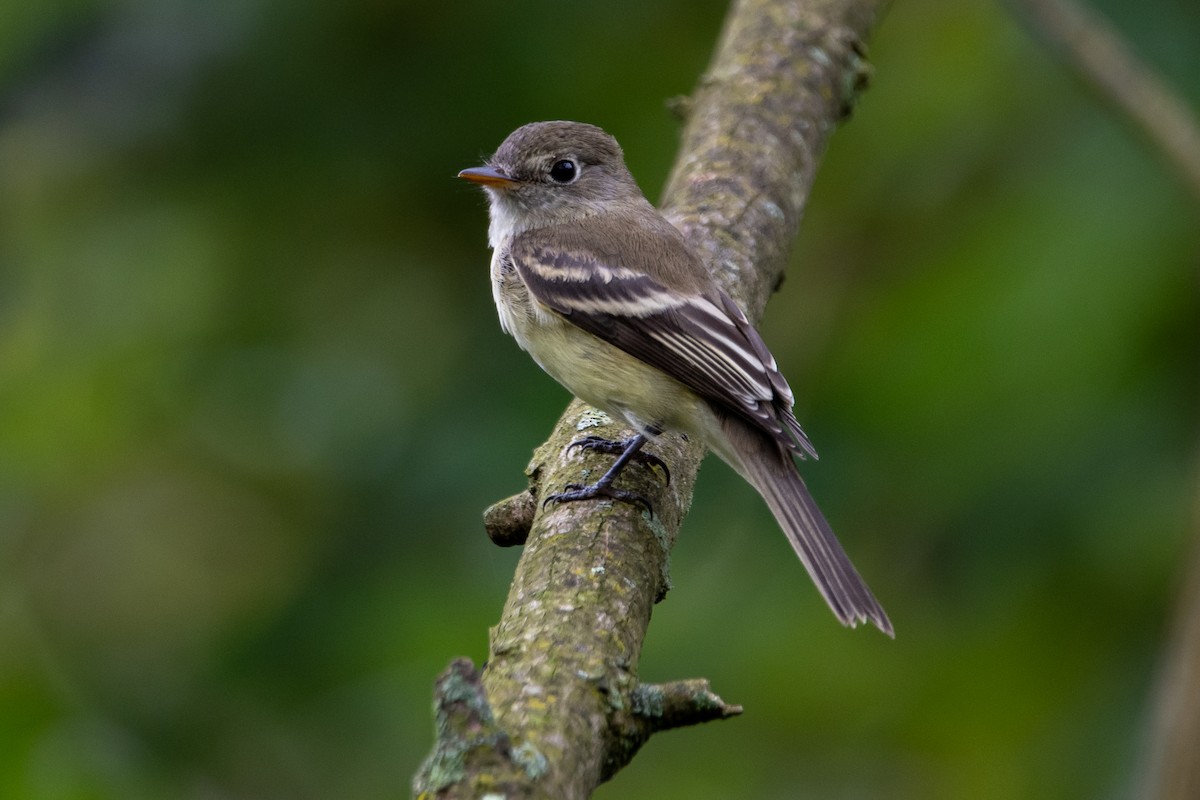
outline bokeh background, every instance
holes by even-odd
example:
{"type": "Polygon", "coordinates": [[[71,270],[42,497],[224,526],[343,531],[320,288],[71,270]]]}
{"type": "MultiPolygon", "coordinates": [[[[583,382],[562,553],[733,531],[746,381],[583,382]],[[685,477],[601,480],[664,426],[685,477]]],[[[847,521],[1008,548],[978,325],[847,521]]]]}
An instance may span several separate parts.
{"type": "MultiPolygon", "coordinates": [[[[0,797],[39,800],[187,798],[373,798],[402,796],[431,743],[430,684],[454,655],[483,659],[518,553],[494,548],[481,531],[481,508],[523,487],[522,469],[567,399],[498,329],[488,288],[484,197],[453,179],[527,120],[592,120],[616,134],[649,197],[659,195],[679,134],[664,100],[690,91],[708,59],[725,9],[717,0],[489,3],[50,0],[2,4],[0,15],[0,797]]],[[[798,393],[798,414],[823,454],[804,474],[897,626],[897,640],[836,626],[758,498],[718,462],[707,464],[672,564],[675,589],[656,610],[641,669],[648,681],[704,675],[745,717],[656,737],[598,798],[1118,798],[1134,793],[1164,644],[1194,534],[1200,389],[1200,226],[1197,206],[1154,153],[1030,39],[1002,7],[984,0],[910,0],[892,7],[870,46],[876,73],[851,122],[832,139],[784,287],[770,305],[763,330],[798,393]]],[[[1194,107],[1200,105],[1200,7],[1188,0],[1102,0],[1096,4],[1194,107]]]]}

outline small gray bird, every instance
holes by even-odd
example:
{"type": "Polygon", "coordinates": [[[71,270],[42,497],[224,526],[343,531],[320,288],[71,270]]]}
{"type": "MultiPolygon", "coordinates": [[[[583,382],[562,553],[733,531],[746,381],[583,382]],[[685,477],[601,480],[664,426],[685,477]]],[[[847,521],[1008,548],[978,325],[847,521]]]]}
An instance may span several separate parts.
{"type": "Polygon", "coordinates": [[[627,168],[617,141],[598,127],[571,121],[529,123],[509,135],[485,166],[462,170],[458,176],[485,187],[490,203],[491,280],[501,325],[536,362],[575,396],[625,422],[638,434],[626,442],[581,441],[582,445],[622,453],[601,480],[548,498],[559,502],[601,497],[646,502],[611,485],[624,466],[636,457],[662,462],[638,452],[647,439],[673,429],[698,438],[751,484],[764,498],[823,597],[843,625],[869,621],[890,636],[894,635],[889,618],[853,566],[800,477],[793,458],[817,454],[793,414],[794,397],[764,341],[732,299],[720,289],[680,233],[645,198],[627,168]]]}

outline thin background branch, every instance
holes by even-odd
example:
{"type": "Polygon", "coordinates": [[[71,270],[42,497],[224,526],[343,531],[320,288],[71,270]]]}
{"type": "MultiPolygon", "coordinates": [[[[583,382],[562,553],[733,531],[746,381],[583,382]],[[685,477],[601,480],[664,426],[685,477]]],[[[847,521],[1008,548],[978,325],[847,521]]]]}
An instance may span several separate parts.
{"type": "Polygon", "coordinates": [[[1079,78],[1092,87],[1144,135],[1196,199],[1200,202],[1200,123],[1184,101],[1168,87],[1164,80],[1134,54],[1113,26],[1099,14],[1072,0],[1006,0],[1032,33],[1047,43],[1079,78]]]}
{"type": "MultiPolygon", "coordinates": [[[[1075,73],[1136,126],[1195,197],[1200,202],[1200,123],[1185,103],[1149,66],[1140,61],[1113,27],[1098,14],[1071,0],[1006,0],[1035,35],[1047,42],[1075,73]]],[[[1165,653],[1137,797],[1159,800],[1190,800],[1200,796],[1200,642],[1200,538],[1198,534],[1176,612],[1170,644],[1165,653]]],[[[1195,531],[1200,535],[1200,494],[1197,495],[1195,531]]]]}
{"type": "MultiPolygon", "coordinates": [[[[1176,612],[1170,644],[1163,660],[1163,672],[1159,679],[1150,732],[1137,797],[1147,800],[1189,800],[1200,796],[1200,656],[1200,536],[1196,534],[1193,552],[1176,612]]],[[[1200,534],[1200,494],[1199,492],[1193,529],[1200,534]]]]}

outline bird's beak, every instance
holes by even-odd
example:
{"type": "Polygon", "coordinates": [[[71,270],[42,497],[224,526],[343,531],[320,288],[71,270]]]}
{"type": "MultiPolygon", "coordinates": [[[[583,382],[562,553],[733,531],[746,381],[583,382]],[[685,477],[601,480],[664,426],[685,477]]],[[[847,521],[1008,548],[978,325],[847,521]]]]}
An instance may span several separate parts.
{"type": "Polygon", "coordinates": [[[514,185],[517,181],[494,168],[485,166],[465,169],[458,173],[458,177],[487,187],[504,188],[514,185]]]}

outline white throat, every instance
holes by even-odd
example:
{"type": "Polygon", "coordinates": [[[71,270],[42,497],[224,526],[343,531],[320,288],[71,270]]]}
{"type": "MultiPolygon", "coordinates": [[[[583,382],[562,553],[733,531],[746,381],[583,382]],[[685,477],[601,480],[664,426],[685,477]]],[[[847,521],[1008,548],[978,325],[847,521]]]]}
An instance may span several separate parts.
{"type": "MultiPolygon", "coordinates": [[[[571,220],[578,220],[608,211],[613,207],[610,200],[579,200],[569,203],[558,203],[539,208],[531,208],[502,194],[502,190],[488,189],[489,207],[489,245],[496,251],[511,242],[512,238],[526,231],[556,224],[571,220]]],[[[641,203],[649,203],[642,198],[641,203]]]]}
{"type": "Polygon", "coordinates": [[[493,190],[489,190],[489,244],[494,251],[498,251],[515,236],[529,228],[528,221],[522,215],[514,212],[509,203],[496,196],[493,190]]]}

